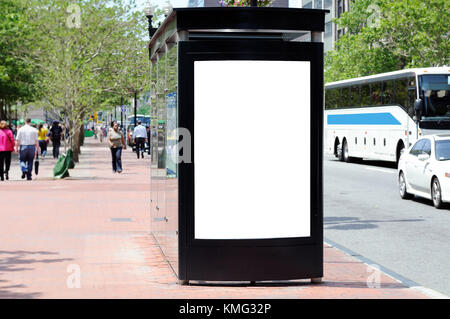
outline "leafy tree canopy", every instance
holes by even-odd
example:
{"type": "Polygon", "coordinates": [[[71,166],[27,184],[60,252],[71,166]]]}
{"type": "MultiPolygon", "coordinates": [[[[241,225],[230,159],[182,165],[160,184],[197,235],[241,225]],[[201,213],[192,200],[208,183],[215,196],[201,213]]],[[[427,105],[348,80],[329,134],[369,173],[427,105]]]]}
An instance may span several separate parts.
{"type": "Polygon", "coordinates": [[[450,21],[450,0],[357,0],[351,3],[350,11],[345,13],[339,18],[335,20],[339,27],[346,28],[348,32],[335,43],[335,49],[328,52],[325,61],[325,81],[328,82],[368,75],[415,67],[425,67],[449,65],[450,61],[450,43],[449,39],[450,21]]]}

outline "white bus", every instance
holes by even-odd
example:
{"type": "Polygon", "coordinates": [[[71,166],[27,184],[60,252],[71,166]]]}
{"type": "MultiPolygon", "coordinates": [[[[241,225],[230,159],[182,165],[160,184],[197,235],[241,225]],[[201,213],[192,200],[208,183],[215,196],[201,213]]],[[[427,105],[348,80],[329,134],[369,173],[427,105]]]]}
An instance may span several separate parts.
{"type": "Polygon", "coordinates": [[[325,153],[333,154],[341,160],[348,162],[355,158],[398,162],[402,150],[415,142],[420,135],[443,133],[450,133],[450,67],[436,67],[404,70],[329,83],[325,85],[324,139],[325,139],[325,153]]]}

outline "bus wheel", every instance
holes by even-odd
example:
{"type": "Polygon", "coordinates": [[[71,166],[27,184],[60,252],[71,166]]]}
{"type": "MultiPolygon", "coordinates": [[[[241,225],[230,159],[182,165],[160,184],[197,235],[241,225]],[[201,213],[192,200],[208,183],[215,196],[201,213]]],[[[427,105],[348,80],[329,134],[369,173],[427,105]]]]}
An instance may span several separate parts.
{"type": "Polygon", "coordinates": [[[345,162],[349,163],[350,161],[350,159],[348,149],[348,144],[346,140],[347,139],[344,139],[342,145],[342,160],[345,162]]]}
{"type": "Polygon", "coordinates": [[[342,150],[341,146],[339,142],[339,139],[337,138],[335,139],[334,148],[334,153],[335,157],[339,159],[340,161],[341,159],[342,153],[341,155],[342,150]]]}

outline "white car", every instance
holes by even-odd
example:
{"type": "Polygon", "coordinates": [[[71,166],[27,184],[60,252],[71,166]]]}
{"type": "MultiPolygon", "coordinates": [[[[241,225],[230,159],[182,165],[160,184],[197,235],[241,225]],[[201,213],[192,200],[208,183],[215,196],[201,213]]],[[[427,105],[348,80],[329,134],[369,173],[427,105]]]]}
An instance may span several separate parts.
{"type": "Polygon", "coordinates": [[[400,196],[404,199],[412,198],[415,195],[432,200],[435,207],[440,208],[444,207],[444,202],[450,202],[450,134],[445,135],[431,135],[422,137],[413,145],[401,155],[398,166],[398,179],[400,196]]]}

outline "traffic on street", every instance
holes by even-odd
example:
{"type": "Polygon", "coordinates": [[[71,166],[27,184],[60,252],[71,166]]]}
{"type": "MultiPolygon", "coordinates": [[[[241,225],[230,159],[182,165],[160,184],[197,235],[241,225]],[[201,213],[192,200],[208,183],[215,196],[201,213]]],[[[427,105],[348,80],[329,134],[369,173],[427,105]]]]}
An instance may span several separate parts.
{"type": "Polygon", "coordinates": [[[325,241],[329,240],[337,243],[378,265],[388,269],[399,278],[407,279],[406,283],[428,287],[446,295],[450,295],[450,271],[448,266],[450,262],[450,234],[449,230],[450,220],[450,210],[448,206],[443,209],[435,209],[432,200],[416,196],[409,200],[402,200],[399,191],[397,166],[395,162],[371,161],[358,161],[354,163],[342,162],[332,156],[326,155],[324,159],[324,233],[325,241]]]}

